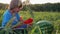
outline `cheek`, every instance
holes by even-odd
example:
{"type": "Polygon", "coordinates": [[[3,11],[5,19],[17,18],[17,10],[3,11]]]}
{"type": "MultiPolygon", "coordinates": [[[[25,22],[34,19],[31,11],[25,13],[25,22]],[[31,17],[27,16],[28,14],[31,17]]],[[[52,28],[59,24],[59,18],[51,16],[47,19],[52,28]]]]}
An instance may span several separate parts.
{"type": "Polygon", "coordinates": [[[16,10],[17,11],[19,11],[18,7],[16,10]]]}

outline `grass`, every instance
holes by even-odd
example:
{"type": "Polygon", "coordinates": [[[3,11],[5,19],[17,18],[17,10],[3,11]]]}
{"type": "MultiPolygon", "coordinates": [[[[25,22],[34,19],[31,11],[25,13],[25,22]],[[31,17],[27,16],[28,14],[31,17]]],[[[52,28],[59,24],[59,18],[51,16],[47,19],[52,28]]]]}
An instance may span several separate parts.
{"type": "MultiPolygon", "coordinates": [[[[59,28],[60,24],[60,12],[32,12],[34,13],[34,17],[35,21],[36,21],[40,20],[38,21],[43,20],[51,21],[54,26],[55,30],[57,31],[58,29],[58,32],[56,32],[57,34],[60,33],[60,26],[59,28]]],[[[31,17],[31,14],[30,16],[29,11],[23,11],[25,12],[21,12],[18,14],[22,15],[23,19],[27,19],[31,17]]]]}
{"type": "MultiPolygon", "coordinates": [[[[54,26],[55,30],[58,30],[58,32],[56,32],[57,34],[60,33],[60,12],[33,12],[35,21],[36,21],[40,20],[38,21],[42,20],[46,20],[51,21],[54,26]]],[[[24,21],[25,20],[29,18],[31,18],[31,16],[29,12],[30,11],[21,11],[20,10],[19,15],[23,17],[24,21]]],[[[0,10],[0,19],[1,17],[0,22],[0,26],[2,22],[2,16],[5,11],[6,10],[0,10]]]]}

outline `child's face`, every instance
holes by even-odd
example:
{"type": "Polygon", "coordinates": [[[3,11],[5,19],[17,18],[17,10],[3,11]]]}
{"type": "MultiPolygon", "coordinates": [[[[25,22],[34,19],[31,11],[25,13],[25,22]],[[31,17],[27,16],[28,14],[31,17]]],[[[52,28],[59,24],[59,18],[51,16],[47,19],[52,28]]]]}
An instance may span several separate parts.
{"type": "Polygon", "coordinates": [[[20,7],[17,7],[13,9],[15,12],[19,12],[22,8],[23,7],[18,8],[20,7]]]}

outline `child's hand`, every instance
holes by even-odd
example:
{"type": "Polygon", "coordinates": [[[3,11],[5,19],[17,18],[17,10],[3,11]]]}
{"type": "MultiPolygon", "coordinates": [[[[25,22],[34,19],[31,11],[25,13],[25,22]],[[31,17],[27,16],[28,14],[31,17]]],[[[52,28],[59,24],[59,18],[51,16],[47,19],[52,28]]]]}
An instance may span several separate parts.
{"type": "Polygon", "coordinates": [[[20,17],[20,22],[23,23],[24,21],[21,15],[20,17]]]}
{"type": "Polygon", "coordinates": [[[23,20],[22,16],[20,16],[20,20],[23,20]]]}

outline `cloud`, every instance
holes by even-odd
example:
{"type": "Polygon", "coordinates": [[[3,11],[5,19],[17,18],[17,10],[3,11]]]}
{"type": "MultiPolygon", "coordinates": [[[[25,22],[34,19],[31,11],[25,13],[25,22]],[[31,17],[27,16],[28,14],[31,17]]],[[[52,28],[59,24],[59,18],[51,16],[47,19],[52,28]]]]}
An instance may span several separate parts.
{"type": "MultiPolygon", "coordinates": [[[[33,4],[38,4],[49,3],[55,3],[60,2],[60,0],[31,0],[29,1],[33,4]]],[[[0,3],[5,3],[9,4],[11,0],[0,0],[0,3]]],[[[26,0],[21,0],[24,1],[26,0]]]]}
{"type": "Polygon", "coordinates": [[[60,0],[30,0],[31,3],[34,4],[36,3],[37,4],[49,3],[55,3],[60,2],[60,0]]]}
{"type": "Polygon", "coordinates": [[[0,0],[0,4],[1,3],[9,4],[11,0],[0,0]]]}

